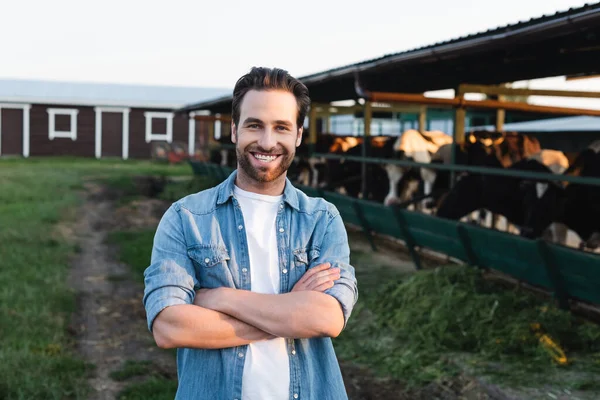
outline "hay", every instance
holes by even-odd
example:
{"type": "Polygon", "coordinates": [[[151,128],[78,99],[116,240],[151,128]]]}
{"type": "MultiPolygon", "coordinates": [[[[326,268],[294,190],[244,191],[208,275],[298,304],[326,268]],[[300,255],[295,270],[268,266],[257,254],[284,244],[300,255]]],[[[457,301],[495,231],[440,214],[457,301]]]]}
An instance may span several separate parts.
{"type": "Polygon", "coordinates": [[[510,289],[483,279],[480,270],[462,266],[445,266],[432,270],[419,272],[406,279],[400,279],[380,286],[364,296],[355,309],[356,325],[349,324],[348,338],[341,341],[340,350],[356,361],[375,366],[380,370],[411,385],[420,385],[464,370],[464,359],[468,360],[469,368],[476,367],[481,371],[514,376],[511,370],[515,368],[524,374],[541,373],[558,368],[568,369],[578,365],[591,372],[600,372],[600,327],[576,317],[570,313],[559,309],[549,302],[521,289],[510,289]],[[564,366],[559,366],[531,329],[531,323],[536,323],[566,352],[569,362],[564,366]],[[361,336],[372,340],[364,340],[359,346],[355,345],[361,336]],[[349,348],[350,343],[354,343],[354,348],[349,348]]]}

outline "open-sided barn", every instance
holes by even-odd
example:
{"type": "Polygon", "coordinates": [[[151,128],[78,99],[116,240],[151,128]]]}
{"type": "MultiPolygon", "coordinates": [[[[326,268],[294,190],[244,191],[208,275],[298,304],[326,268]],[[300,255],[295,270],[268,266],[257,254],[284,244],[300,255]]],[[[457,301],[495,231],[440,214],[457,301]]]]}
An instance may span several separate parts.
{"type": "Polygon", "coordinates": [[[92,157],[150,158],[152,142],[178,142],[186,146],[190,155],[195,152],[198,137],[202,137],[201,126],[194,123],[194,113],[175,115],[172,110],[199,98],[210,98],[228,93],[228,89],[218,88],[153,86],[56,82],[0,79],[0,156],[41,156],[66,155],[92,157]]]}

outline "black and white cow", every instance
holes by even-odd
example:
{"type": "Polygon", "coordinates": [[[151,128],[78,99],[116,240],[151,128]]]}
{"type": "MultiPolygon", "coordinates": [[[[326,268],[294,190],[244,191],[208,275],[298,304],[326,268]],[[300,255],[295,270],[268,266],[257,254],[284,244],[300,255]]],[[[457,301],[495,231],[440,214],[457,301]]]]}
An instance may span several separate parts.
{"type": "MultiPolygon", "coordinates": [[[[504,216],[509,222],[520,227],[531,225],[530,208],[540,196],[545,184],[521,178],[480,174],[481,173],[470,173],[462,176],[448,194],[443,198],[436,213],[437,217],[459,220],[477,210],[485,209],[495,214],[504,216]]],[[[568,161],[564,153],[554,150],[541,150],[512,164],[505,168],[509,170],[548,173],[561,173],[568,168],[568,161]]],[[[481,151],[481,144],[474,144],[473,151],[477,150],[479,159],[476,163],[481,166],[496,168],[504,168],[502,161],[495,152],[481,151]]],[[[557,231],[553,235],[554,241],[564,243],[567,235],[557,231]]]]}
{"type": "MultiPolygon", "coordinates": [[[[565,183],[550,183],[546,185],[538,185],[535,199],[530,197],[528,206],[529,220],[526,226],[521,230],[521,234],[526,237],[533,238],[538,237],[553,223],[563,225],[574,231],[582,241],[579,248],[597,249],[600,245],[600,187],[596,186],[576,184],[564,182],[565,183]]],[[[562,175],[600,178],[600,140],[592,143],[580,153],[570,167],[562,175]]]]}
{"type": "MultiPolygon", "coordinates": [[[[389,191],[384,200],[384,205],[392,205],[404,202],[412,198],[417,191],[422,180],[424,186],[423,190],[425,195],[430,194],[436,178],[436,171],[428,168],[414,168],[406,167],[390,164],[385,164],[384,167],[387,173],[389,184],[389,191]]],[[[440,147],[447,146],[452,143],[452,137],[440,131],[434,131],[422,132],[412,129],[404,132],[395,142],[393,146],[394,153],[391,158],[395,159],[411,161],[428,164],[432,162],[440,147]]]]}

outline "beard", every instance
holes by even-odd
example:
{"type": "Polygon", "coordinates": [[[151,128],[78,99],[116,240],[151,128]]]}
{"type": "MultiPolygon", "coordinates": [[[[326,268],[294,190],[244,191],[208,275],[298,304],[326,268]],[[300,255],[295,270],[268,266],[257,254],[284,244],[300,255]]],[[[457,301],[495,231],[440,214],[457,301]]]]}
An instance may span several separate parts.
{"type": "Polygon", "coordinates": [[[258,182],[263,183],[272,182],[284,174],[288,169],[292,163],[296,152],[291,153],[282,147],[277,148],[267,151],[258,146],[249,145],[243,150],[236,146],[236,154],[240,169],[242,169],[247,176],[258,182]],[[271,162],[277,165],[274,167],[267,165],[255,167],[250,159],[253,158],[252,152],[256,152],[266,154],[279,154],[279,158],[271,162]]]}

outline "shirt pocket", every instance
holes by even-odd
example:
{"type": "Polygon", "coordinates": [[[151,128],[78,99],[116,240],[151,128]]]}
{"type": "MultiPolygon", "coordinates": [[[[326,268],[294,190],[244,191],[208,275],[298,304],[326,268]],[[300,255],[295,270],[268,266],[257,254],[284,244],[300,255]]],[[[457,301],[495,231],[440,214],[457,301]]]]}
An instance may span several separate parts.
{"type": "Polygon", "coordinates": [[[295,270],[301,275],[305,272],[314,261],[318,258],[320,254],[319,250],[315,248],[309,249],[304,248],[300,248],[293,251],[293,259],[295,270]]]}
{"type": "Polygon", "coordinates": [[[193,261],[201,288],[233,287],[232,275],[229,266],[230,257],[226,248],[218,246],[202,245],[190,247],[187,251],[189,257],[193,261]]]}

